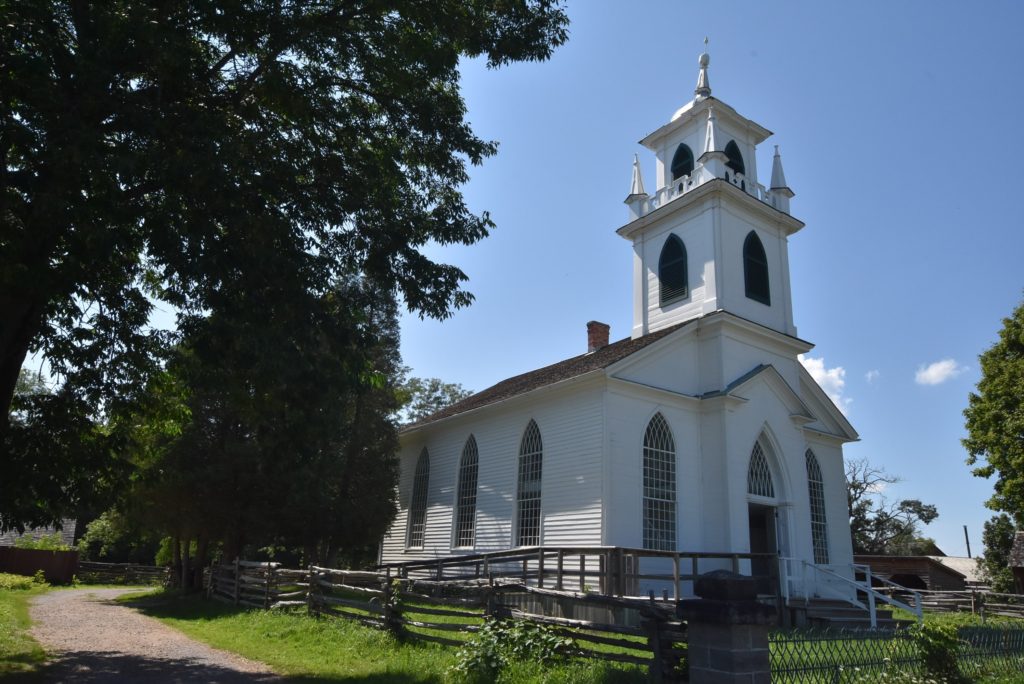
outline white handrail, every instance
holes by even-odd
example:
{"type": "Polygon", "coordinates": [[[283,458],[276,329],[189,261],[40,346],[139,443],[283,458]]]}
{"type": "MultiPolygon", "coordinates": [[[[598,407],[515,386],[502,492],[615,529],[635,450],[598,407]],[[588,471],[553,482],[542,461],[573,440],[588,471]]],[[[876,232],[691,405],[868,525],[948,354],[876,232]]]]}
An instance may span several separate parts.
{"type": "MultiPolygon", "coordinates": [[[[877,628],[876,600],[880,599],[884,602],[912,613],[915,615],[919,624],[923,623],[922,601],[919,593],[883,578],[875,576],[878,580],[901,590],[911,592],[914,597],[914,603],[913,607],[895,598],[877,591],[871,586],[872,574],[869,566],[855,565],[850,566],[855,572],[859,570],[865,573],[866,578],[864,584],[843,576],[826,568],[814,564],[802,559],[786,558],[785,561],[798,561],[802,570],[808,568],[815,572],[837,579],[867,594],[868,606],[855,599],[845,598],[849,603],[867,609],[869,613],[871,628],[877,628]]],[[[783,582],[788,584],[788,576],[783,582]]]]}

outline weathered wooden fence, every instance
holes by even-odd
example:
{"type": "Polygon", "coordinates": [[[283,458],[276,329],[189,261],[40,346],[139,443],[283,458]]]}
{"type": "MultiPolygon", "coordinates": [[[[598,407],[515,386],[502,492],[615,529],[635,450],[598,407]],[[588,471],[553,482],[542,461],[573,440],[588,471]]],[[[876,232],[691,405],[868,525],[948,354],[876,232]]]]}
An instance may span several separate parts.
{"type": "Polygon", "coordinates": [[[104,563],[88,561],[79,561],[77,575],[78,580],[85,583],[156,585],[166,585],[169,579],[170,567],[120,563],[104,563]]]}
{"type": "Polygon", "coordinates": [[[973,590],[974,591],[920,591],[922,598],[922,605],[925,611],[938,612],[969,612],[983,616],[987,615],[1020,618],[1024,618],[1024,595],[1016,594],[1005,594],[993,592],[973,590]]]}
{"type": "Polygon", "coordinates": [[[308,570],[289,570],[272,563],[237,561],[211,568],[207,589],[209,597],[234,604],[263,608],[305,604],[311,614],[327,618],[350,620],[371,627],[390,631],[402,638],[458,646],[481,628],[487,618],[511,618],[544,625],[561,636],[569,637],[575,644],[564,653],[571,657],[585,657],[650,666],[667,682],[672,679],[685,652],[685,625],[675,617],[675,610],[651,601],[539,588],[516,583],[441,581],[392,576],[389,572],[364,572],[311,566],[308,570]]]}
{"type": "Polygon", "coordinates": [[[208,597],[224,602],[268,609],[290,605],[305,605],[307,601],[309,571],[282,568],[279,563],[236,560],[232,563],[213,565],[206,577],[206,591],[208,597]]]}
{"type": "Polygon", "coordinates": [[[0,571],[29,576],[33,575],[38,571],[42,571],[49,582],[66,584],[71,583],[77,571],[78,565],[78,552],[74,550],[58,551],[31,549],[25,549],[13,547],[0,547],[0,571]]]}

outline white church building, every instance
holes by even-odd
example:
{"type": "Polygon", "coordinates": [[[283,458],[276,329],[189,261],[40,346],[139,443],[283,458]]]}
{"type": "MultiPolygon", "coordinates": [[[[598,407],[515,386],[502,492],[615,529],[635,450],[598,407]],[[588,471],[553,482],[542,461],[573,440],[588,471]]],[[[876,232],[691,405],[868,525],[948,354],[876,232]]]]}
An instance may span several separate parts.
{"type": "Polygon", "coordinates": [[[789,213],[791,197],[776,147],[768,187],[758,181],[757,149],[772,133],[711,95],[704,53],[694,98],[641,142],[656,159],[655,191],[648,195],[636,160],[628,204],[628,222],[616,231],[633,247],[633,326],[629,337],[609,344],[609,326],[590,321],[586,353],[503,381],[401,430],[399,513],[382,543],[382,564],[520,548],[597,546],[664,551],[723,553],[774,553],[800,566],[829,566],[848,576],[852,558],[842,446],[858,438],[855,430],[797,359],[813,347],[797,335],[791,304],[788,243],[805,225],[789,213]]]}

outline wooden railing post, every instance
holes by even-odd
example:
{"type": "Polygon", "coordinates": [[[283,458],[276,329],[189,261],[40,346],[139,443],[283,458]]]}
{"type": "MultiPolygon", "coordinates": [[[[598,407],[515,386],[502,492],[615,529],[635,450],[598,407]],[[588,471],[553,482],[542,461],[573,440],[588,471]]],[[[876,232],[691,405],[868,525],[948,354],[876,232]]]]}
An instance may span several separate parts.
{"type": "Polygon", "coordinates": [[[673,557],[673,585],[674,589],[673,600],[678,601],[680,597],[680,556],[677,552],[673,557]]]}
{"type": "Polygon", "coordinates": [[[563,589],[563,574],[564,552],[563,548],[559,548],[557,552],[557,564],[556,583],[555,587],[558,591],[563,589]]]}
{"type": "Polygon", "coordinates": [[[273,580],[274,569],[271,563],[268,562],[265,577],[266,586],[265,587],[264,608],[269,610],[271,603],[271,587],[273,580]]]}
{"type": "Polygon", "coordinates": [[[586,554],[581,552],[579,560],[579,581],[580,591],[586,593],[588,588],[586,579],[586,554]]]}
{"type": "Polygon", "coordinates": [[[237,556],[234,562],[234,578],[235,582],[233,596],[233,603],[237,606],[239,602],[240,587],[241,581],[239,559],[237,556]]]}
{"type": "Polygon", "coordinates": [[[543,588],[544,580],[544,569],[545,553],[543,547],[538,550],[538,580],[537,584],[538,588],[543,588]]]}

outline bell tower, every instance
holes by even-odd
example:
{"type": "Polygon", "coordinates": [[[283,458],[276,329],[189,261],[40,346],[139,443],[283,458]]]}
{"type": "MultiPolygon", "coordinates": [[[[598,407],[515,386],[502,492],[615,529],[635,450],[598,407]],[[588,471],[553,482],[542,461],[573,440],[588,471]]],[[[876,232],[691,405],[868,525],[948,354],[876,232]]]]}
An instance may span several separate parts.
{"type": "Polygon", "coordinates": [[[756,147],[773,134],[711,95],[708,52],[699,56],[699,73],[693,99],[676,111],[669,122],[639,141],[655,155],[655,192],[649,195],[644,189],[640,159],[635,157],[631,190],[625,201],[629,209],[629,222],[616,232],[633,243],[634,258],[632,338],[638,337],[721,309],[789,336],[797,336],[792,317],[788,259],[788,238],[805,225],[789,213],[793,192],[788,188],[776,145],[769,188],[758,182],[756,147]]]}

